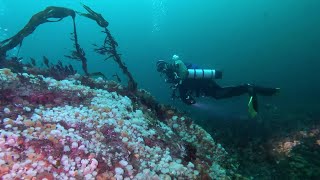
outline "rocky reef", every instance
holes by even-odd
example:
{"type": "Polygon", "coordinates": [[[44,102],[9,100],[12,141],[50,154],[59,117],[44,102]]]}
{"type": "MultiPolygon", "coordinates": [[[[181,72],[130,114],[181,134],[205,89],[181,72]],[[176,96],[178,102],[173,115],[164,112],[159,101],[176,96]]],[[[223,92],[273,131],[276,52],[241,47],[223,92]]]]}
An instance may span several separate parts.
{"type": "Polygon", "coordinates": [[[147,99],[152,99],[146,91],[140,90],[134,95],[119,84],[99,78],[93,79],[76,74],[68,76],[65,80],[58,80],[40,75],[36,75],[25,73],[13,73],[11,69],[3,68],[0,73],[0,176],[5,179],[125,179],[230,179],[236,169],[222,146],[214,141],[210,135],[199,126],[193,123],[191,119],[173,108],[166,106],[162,106],[156,110],[147,99]]]}
{"type": "Polygon", "coordinates": [[[208,133],[185,114],[170,106],[158,103],[147,91],[139,89],[136,82],[121,57],[117,50],[118,44],[107,27],[109,23],[98,13],[87,6],[83,5],[87,13],[83,13],[67,8],[50,6],[32,16],[27,24],[13,36],[0,42],[0,178],[5,179],[105,179],[123,180],[136,179],[230,179],[234,177],[240,177],[236,173],[237,166],[222,146],[214,141],[208,133]],[[31,58],[31,63],[23,64],[19,55],[11,57],[8,53],[14,47],[21,48],[23,39],[33,33],[36,28],[45,23],[58,22],[68,17],[72,18],[73,31],[71,34],[74,47],[70,54],[63,57],[79,61],[82,68],[82,75],[78,74],[79,69],[75,69],[70,65],[64,65],[65,61],[59,61],[56,65],[49,63],[49,59],[43,56],[44,67],[37,66],[38,60],[31,58]],[[89,72],[87,66],[88,62],[85,51],[79,44],[76,23],[78,15],[93,20],[98,24],[105,36],[103,43],[99,45],[94,44],[94,52],[114,60],[127,78],[128,85],[124,86],[118,82],[108,80],[102,72],[89,72]]]}
{"type": "Polygon", "coordinates": [[[285,108],[269,104],[265,107],[261,107],[260,119],[236,119],[232,120],[208,119],[200,124],[209,134],[214,134],[215,140],[222,144],[225,149],[229,152],[230,156],[234,156],[239,164],[237,173],[252,179],[319,179],[320,175],[320,125],[319,106],[310,107],[303,105],[298,108],[285,104],[285,108]]]}

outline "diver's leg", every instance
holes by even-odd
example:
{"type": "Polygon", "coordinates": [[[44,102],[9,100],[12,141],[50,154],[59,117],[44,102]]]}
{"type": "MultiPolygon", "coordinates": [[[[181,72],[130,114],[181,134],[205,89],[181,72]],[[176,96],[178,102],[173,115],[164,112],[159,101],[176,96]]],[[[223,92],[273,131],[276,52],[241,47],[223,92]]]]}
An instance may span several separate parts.
{"type": "Polygon", "coordinates": [[[211,96],[215,97],[217,99],[227,98],[235,96],[239,96],[243,94],[248,93],[248,95],[253,96],[257,95],[270,96],[277,94],[279,92],[279,88],[270,88],[252,85],[250,84],[245,84],[241,85],[228,87],[222,87],[216,86],[216,89],[212,92],[214,92],[211,96]]]}
{"type": "Polygon", "coordinates": [[[264,87],[256,86],[249,84],[245,84],[236,86],[226,87],[220,87],[220,86],[216,84],[216,86],[210,88],[210,91],[207,91],[209,96],[211,96],[217,99],[230,98],[230,97],[239,96],[244,94],[248,94],[250,96],[248,106],[248,110],[251,117],[255,117],[258,111],[258,102],[257,95],[260,95],[269,96],[277,94],[279,92],[279,88],[266,88],[264,87]]]}
{"type": "Polygon", "coordinates": [[[259,95],[267,96],[271,96],[276,94],[281,90],[278,88],[269,88],[260,86],[250,85],[248,86],[250,86],[249,89],[254,95],[255,93],[259,95]]]}
{"type": "Polygon", "coordinates": [[[247,84],[243,85],[233,86],[228,87],[224,87],[216,86],[214,90],[207,94],[217,99],[230,98],[230,97],[239,96],[245,94],[249,92],[249,89],[247,84]]]}
{"type": "Polygon", "coordinates": [[[249,114],[252,118],[256,116],[258,111],[258,102],[257,95],[252,87],[248,84],[244,84],[242,85],[227,87],[216,87],[216,88],[213,92],[212,90],[211,96],[217,99],[230,98],[230,97],[239,96],[245,94],[249,94],[250,98],[249,99],[248,106],[248,110],[249,114]]]}

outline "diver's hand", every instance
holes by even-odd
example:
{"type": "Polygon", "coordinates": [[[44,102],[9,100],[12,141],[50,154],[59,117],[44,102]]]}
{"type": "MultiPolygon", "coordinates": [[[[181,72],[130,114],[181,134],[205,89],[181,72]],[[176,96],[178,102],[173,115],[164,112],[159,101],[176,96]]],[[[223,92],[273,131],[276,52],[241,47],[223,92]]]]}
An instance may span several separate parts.
{"type": "Polygon", "coordinates": [[[189,96],[185,96],[187,97],[183,99],[183,102],[189,105],[195,104],[197,102],[193,99],[195,98],[192,98],[192,97],[188,95],[189,96]]]}

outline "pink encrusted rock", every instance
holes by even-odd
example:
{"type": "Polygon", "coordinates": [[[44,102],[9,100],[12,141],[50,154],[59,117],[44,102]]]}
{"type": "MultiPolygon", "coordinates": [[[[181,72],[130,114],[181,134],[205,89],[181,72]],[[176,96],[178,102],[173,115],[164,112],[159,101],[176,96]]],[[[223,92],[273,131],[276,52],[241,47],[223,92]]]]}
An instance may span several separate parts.
{"type": "Polygon", "coordinates": [[[0,160],[4,161],[1,173],[12,179],[19,178],[30,179],[34,178],[59,179],[74,178],[111,179],[116,177],[130,179],[145,177],[147,172],[148,176],[157,178],[168,177],[179,179],[195,179],[201,177],[209,177],[209,174],[219,170],[211,168],[212,162],[223,163],[226,156],[225,151],[214,142],[208,134],[186,117],[171,108],[163,108],[156,110],[141,103],[138,96],[131,92],[129,98],[125,97],[126,89],[118,93],[119,89],[114,89],[113,94],[103,89],[89,88],[80,84],[74,80],[55,81],[47,78],[39,88],[37,84],[33,84],[27,79],[32,76],[25,76],[24,83],[16,83],[22,89],[9,89],[6,98],[2,107],[10,107],[10,111],[15,113],[15,118],[9,117],[4,117],[12,120],[4,121],[8,127],[0,130],[0,146],[3,151],[11,154],[13,156],[0,156],[0,160]],[[13,99],[18,99],[21,103],[26,102],[30,109],[26,110],[18,104],[14,104],[13,99]],[[22,91],[25,85],[29,87],[27,92],[22,91]],[[27,171],[21,171],[21,167],[25,167],[27,171]],[[188,166],[190,161],[193,165],[188,166]]]}

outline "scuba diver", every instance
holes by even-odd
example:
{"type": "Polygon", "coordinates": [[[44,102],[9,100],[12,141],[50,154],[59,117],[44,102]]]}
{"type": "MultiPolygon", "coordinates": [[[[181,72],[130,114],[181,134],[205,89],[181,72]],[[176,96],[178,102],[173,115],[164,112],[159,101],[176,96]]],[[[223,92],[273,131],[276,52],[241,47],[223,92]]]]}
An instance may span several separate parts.
{"type": "Polygon", "coordinates": [[[203,96],[212,97],[216,99],[231,98],[229,97],[239,96],[244,94],[248,94],[249,96],[248,110],[249,114],[252,118],[256,116],[258,112],[258,106],[257,95],[270,96],[277,94],[280,90],[280,88],[270,88],[258,86],[250,84],[245,84],[233,86],[226,87],[222,87],[218,85],[215,81],[215,79],[222,79],[222,72],[218,70],[212,69],[203,69],[194,64],[189,63],[185,63],[179,59],[179,56],[173,55],[172,59],[174,63],[168,63],[163,60],[158,60],[156,66],[158,72],[165,76],[165,82],[171,84],[171,88],[173,89],[172,96],[173,99],[178,97],[186,104],[191,105],[196,103],[196,102],[192,95],[195,95],[196,97],[203,96]],[[179,92],[179,96],[176,95],[176,90],[180,91],[179,92]]]}

